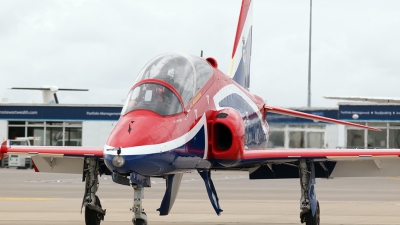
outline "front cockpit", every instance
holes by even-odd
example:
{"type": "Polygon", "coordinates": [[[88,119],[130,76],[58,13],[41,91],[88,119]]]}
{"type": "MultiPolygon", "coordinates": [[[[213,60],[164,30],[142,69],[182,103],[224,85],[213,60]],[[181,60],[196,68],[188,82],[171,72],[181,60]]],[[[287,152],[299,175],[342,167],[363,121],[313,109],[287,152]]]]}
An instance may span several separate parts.
{"type": "Polygon", "coordinates": [[[121,114],[124,115],[129,112],[138,109],[143,109],[150,110],[164,116],[177,114],[183,112],[183,108],[193,97],[197,92],[213,74],[213,68],[202,58],[197,56],[181,53],[166,53],[156,57],[146,64],[137,77],[134,86],[129,93],[121,114]]]}
{"type": "Polygon", "coordinates": [[[182,111],[182,104],[178,97],[172,90],[161,83],[157,83],[156,79],[155,82],[148,82],[140,84],[136,86],[132,89],[128,95],[128,98],[123,108],[122,115],[126,114],[128,112],[139,109],[144,109],[152,111],[158,113],[159,115],[166,116],[181,113],[182,111]]]}

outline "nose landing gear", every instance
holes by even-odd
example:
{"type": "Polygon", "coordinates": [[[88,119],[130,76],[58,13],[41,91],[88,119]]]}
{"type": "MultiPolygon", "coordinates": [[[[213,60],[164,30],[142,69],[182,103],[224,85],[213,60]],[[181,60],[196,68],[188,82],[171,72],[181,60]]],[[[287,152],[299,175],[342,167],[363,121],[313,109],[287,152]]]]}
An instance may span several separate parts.
{"type": "Polygon", "coordinates": [[[132,186],[134,190],[134,204],[131,210],[133,211],[134,215],[132,219],[133,225],[147,225],[147,216],[142,207],[142,200],[144,196],[144,187],[140,185],[134,184],[132,184],[132,186]]]}

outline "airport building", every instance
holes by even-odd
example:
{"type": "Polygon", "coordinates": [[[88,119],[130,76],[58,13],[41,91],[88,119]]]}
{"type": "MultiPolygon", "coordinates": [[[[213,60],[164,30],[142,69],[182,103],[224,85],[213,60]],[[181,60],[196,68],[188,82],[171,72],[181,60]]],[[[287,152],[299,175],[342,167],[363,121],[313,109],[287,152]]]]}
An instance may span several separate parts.
{"type": "Polygon", "coordinates": [[[103,147],[108,136],[120,116],[122,105],[70,105],[48,104],[0,104],[0,137],[2,141],[9,139],[13,139],[17,137],[40,137],[40,145],[49,146],[84,146],[103,147]]]}
{"type": "MultiPolygon", "coordinates": [[[[269,125],[271,133],[269,141],[269,147],[274,148],[336,148],[342,144],[343,140],[340,140],[340,126],[323,122],[294,117],[272,113],[267,113],[267,121],[269,125]]],[[[338,108],[290,108],[293,110],[299,111],[329,118],[338,119],[338,108]]]]}
{"type": "Polygon", "coordinates": [[[310,108],[312,109],[303,108],[293,109],[304,112],[327,117],[379,128],[382,131],[372,131],[364,129],[315,121],[275,114],[271,113],[267,115],[267,120],[270,126],[271,133],[270,140],[270,147],[301,148],[400,148],[400,105],[396,104],[358,103],[345,102],[347,103],[340,103],[338,108],[310,108]]]}
{"type": "Polygon", "coordinates": [[[338,119],[359,123],[365,125],[378,128],[382,131],[372,131],[363,129],[359,129],[351,127],[346,127],[345,137],[346,143],[346,147],[351,148],[400,148],[400,105],[398,104],[350,103],[339,103],[338,119]]]}
{"type": "MultiPolygon", "coordinates": [[[[278,148],[400,148],[400,105],[394,104],[352,103],[340,103],[337,108],[292,108],[303,112],[380,128],[382,132],[379,132],[316,121],[270,113],[266,115],[271,131],[269,147],[278,148]]],[[[84,146],[103,147],[108,136],[120,116],[122,105],[71,105],[49,104],[0,104],[0,137],[2,141],[19,137],[40,137],[40,145],[49,146],[84,146]]]]}

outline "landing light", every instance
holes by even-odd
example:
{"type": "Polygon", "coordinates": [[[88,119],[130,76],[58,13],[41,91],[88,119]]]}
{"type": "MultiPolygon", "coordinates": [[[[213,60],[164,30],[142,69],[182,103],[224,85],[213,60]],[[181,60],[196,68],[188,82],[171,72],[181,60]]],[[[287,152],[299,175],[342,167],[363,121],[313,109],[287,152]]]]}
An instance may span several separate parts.
{"type": "Polygon", "coordinates": [[[125,164],[125,160],[122,156],[118,155],[114,156],[112,160],[112,164],[116,167],[121,167],[125,164]]]}

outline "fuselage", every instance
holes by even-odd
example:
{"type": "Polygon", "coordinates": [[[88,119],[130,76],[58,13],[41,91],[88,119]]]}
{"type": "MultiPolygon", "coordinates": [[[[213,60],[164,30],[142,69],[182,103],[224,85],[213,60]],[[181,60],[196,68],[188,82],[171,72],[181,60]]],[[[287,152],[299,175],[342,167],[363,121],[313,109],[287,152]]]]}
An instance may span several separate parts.
{"type": "MultiPolygon", "coordinates": [[[[241,166],[240,153],[255,148],[259,149],[266,148],[269,130],[262,110],[264,102],[261,98],[249,92],[202,58],[195,56],[188,57],[184,54],[172,53],[179,54],[175,58],[186,58],[193,68],[188,76],[194,76],[193,87],[182,87],[170,78],[179,79],[176,75],[169,75],[168,79],[154,77],[150,77],[137,81],[132,88],[130,96],[136,96],[134,101],[125,104],[122,115],[110,135],[104,148],[104,161],[110,170],[119,173],[129,173],[133,172],[144,175],[156,176],[197,169],[210,169],[220,167],[227,167],[241,166]],[[148,92],[161,89],[165,94],[168,89],[168,103],[158,102],[156,97],[147,96],[148,92]],[[141,98],[147,98],[148,102],[138,105],[140,95],[139,88],[146,91],[141,98]],[[124,162],[122,166],[113,164],[113,157],[123,157],[124,162]],[[201,80],[198,76],[204,75],[207,79],[200,86],[196,88],[201,80]],[[129,104],[135,104],[129,112],[129,104]],[[191,93],[186,97],[187,89],[191,93]],[[206,76],[201,71],[208,71],[206,76]],[[235,117],[240,117],[239,124],[235,117]],[[157,103],[152,105],[152,99],[157,103]],[[230,117],[235,119],[229,121],[230,117]],[[169,109],[172,105],[173,109],[169,109]]],[[[146,67],[155,67],[151,63],[146,67]]],[[[157,59],[152,62],[161,63],[157,59]]],[[[162,65],[170,63],[170,59],[162,65]]],[[[146,76],[142,70],[142,77],[146,76]]]]}

